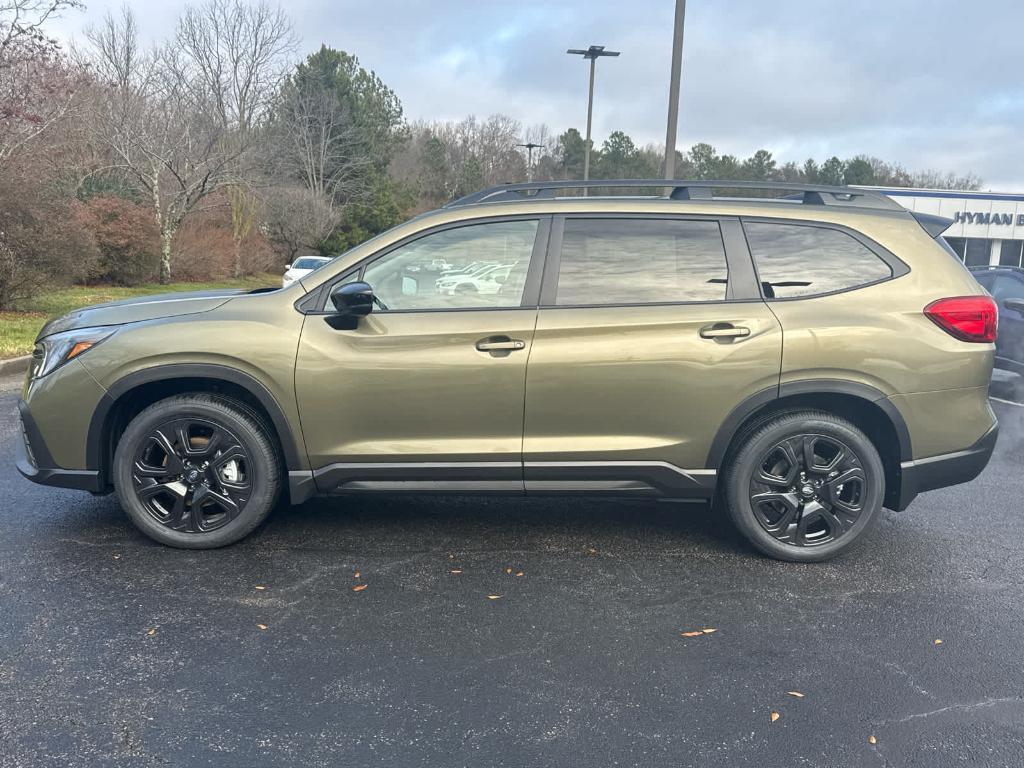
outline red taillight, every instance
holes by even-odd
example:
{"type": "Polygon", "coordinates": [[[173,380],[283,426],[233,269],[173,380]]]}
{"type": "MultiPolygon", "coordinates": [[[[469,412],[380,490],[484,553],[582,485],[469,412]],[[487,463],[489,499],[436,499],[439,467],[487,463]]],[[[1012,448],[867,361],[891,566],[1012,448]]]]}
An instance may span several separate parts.
{"type": "Polygon", "coordinates": [[[982,343],[991,343],[996,340],[998,316],[997,305],[991,297],[981,295],[940,299],[929,304],[924,310],[926,316],[951,335],[963,341],[982,343]]]}

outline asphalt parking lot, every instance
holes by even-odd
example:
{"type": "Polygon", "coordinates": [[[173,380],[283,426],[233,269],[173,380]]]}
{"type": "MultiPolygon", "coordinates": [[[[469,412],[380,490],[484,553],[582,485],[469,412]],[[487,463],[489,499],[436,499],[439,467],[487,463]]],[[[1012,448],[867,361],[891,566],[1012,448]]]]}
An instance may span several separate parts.
{"type": "Polygon", "coordinates": [[[227,550],[180,552],[151,543],[132,528],[113,499],[32,486],[13,469],[16,383],[0,381],[0,766],[707,766],[1021,766],[1024,754],[1024,407],[996,403],[1004,432],[991,465],[975,483],[924,495],[904,514],[889,513],[862,549],[826,565],[780,564],[756,555],[703,506],[612,501],[403,498],[314,502],[279,513],[252,538],[227,550]]]}

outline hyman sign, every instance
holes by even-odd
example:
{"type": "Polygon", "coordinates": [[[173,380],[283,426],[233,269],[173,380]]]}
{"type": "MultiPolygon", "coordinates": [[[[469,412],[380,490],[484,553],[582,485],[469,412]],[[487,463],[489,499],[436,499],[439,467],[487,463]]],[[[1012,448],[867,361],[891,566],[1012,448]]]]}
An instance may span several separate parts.
{"type": "Polygon", "coordinates": [[[1000,225],[1011,226],[1015,225],[1024,227],[1024,214],[999,213],[955,211],[954,216],[954,223],[959,223],[983,225],[1000,225]]]}

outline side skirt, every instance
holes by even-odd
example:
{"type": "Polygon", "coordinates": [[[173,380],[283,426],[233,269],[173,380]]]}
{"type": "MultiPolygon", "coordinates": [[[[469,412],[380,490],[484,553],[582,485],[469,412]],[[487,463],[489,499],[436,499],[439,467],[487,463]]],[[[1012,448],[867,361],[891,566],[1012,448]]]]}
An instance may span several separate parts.
{"type": "MultiPolygon", "coordinates": [[[[705,499],[714,495],[717,472],[709,469],[685,470],[667,462],[649,461],[608,462],[604,461],[577,462],[435,462],[335,463],[316,470],[311,474],[319,494],[410,493],[545,495],[597,495],[658,498],[705,499]]],[[[294,472],[289,475],[293,503],[299,503],[310,495],[307,474],[294,472]]]]}

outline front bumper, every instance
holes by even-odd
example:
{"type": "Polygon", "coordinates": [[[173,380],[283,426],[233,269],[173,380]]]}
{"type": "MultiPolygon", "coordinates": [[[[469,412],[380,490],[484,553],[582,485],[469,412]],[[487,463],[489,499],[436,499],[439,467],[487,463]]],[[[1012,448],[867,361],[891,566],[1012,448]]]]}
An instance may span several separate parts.
{"type": "Polygon", "coordinates": [[[971,447],[961,451],[901,463],[901,482],[898,502],[895,508],[899,511],[904,509],[922,492],[968,482],[974,479],[982,472],[989,461],[996,445],[999,430],[997,422],[971,447]]]}
{"type": "Polygon", "coordinates": [[[104,489],[99,472],[95,470],[72,470],[59,467],[53,459],[25,401],[19,401],[18,406],[22,429],[21,439],[16,439],[15,465],[21,475],[34,482],[45,485],[101,493],[104,489]]]}

